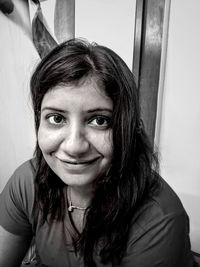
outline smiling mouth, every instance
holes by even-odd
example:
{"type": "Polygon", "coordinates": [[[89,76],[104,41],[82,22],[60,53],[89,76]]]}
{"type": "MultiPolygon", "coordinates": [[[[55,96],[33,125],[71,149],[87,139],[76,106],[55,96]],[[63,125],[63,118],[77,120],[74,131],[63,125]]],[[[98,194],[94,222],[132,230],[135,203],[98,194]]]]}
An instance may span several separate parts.
{"type": "Polygon", "coordinates": [[[73,165],[86,165],[91,164],[99,159],[99,157],[89,160],[79,161],[73,161],[58,159],[61,161],[68,164],[73,165]]]}

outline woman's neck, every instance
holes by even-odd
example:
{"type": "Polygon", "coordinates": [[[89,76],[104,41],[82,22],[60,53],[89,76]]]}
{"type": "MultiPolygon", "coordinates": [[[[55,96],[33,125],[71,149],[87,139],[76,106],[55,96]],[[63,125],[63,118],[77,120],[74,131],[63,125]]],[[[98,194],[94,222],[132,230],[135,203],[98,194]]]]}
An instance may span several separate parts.
{"type": "Polygon", "coordinates": [[[94,192],[93,188],[88,187],[88,186],[84,188],[83,187],[75,186],[70,186],[68,185],[67,193],[68,197],[68,201],[72,203],[69,203],[74,206],[80,207],[81,208],[85,208],[89,207],[91,200],[94,194],[94,192]]]}
{"type": "Polygon", "coordinates": [[[68,186],[67,188],[68,208],[69,213],[69,217],[71,220],[73,227],[80,233],[83,231],[84,225],[85,212],[90,205],[91,200],[93,196],[93,190],[89,190],[88,186],[87,188],[68,186]]]}

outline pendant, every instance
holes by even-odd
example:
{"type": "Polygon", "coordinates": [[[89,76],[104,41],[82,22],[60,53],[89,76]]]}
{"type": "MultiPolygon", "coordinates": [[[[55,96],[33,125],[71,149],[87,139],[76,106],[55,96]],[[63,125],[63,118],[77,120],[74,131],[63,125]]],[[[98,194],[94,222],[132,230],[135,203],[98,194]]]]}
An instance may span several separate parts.
{"type": "Polygon", "coordinates": [[[68,211],[71,212],[73,211],[73,206],[70,205],[68,208],[68,211]]]}

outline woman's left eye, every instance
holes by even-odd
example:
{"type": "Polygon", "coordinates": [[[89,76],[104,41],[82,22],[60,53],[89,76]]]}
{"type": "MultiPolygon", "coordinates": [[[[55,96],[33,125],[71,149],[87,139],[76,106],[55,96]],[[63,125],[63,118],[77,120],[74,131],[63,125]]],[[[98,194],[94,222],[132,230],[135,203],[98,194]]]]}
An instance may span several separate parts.
{"type": "Polygon", "coordinates": [[[111,118],[106,116],[96,116],[94,117],[89,121],[90,125],[100,128],[104,129],[109,127],[110,125],[111,118]]]}

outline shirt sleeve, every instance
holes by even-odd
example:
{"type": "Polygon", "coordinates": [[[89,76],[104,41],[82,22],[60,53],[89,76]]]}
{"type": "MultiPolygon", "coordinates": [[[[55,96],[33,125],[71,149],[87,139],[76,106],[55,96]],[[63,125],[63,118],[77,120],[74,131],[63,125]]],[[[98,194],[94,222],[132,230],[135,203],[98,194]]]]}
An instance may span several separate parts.
{"type": "Polygon", "coordinates": [[[188,267],[194,267],[194,262],[192,254],[190,249],[189,230],[189,222],[187,214],[183,211],[182,213],[178,214],[168,214],[165,216],[159,216],[159,215],[146,225],[144,226],[138,226],[137,235],[133,235],[130,241],[126,256],[122,265],[124,267],[188,267]]]}
{"type": "Polygon", "coordinates": [[[32,220],[31,216],[32,212],[34,197],[33,169],[30,162],[26,162],[17,169],[9,180],[5,187],[0,196],[0,224],[3,228],[11,233],[18,235],[32,235],[32,220]]]}

